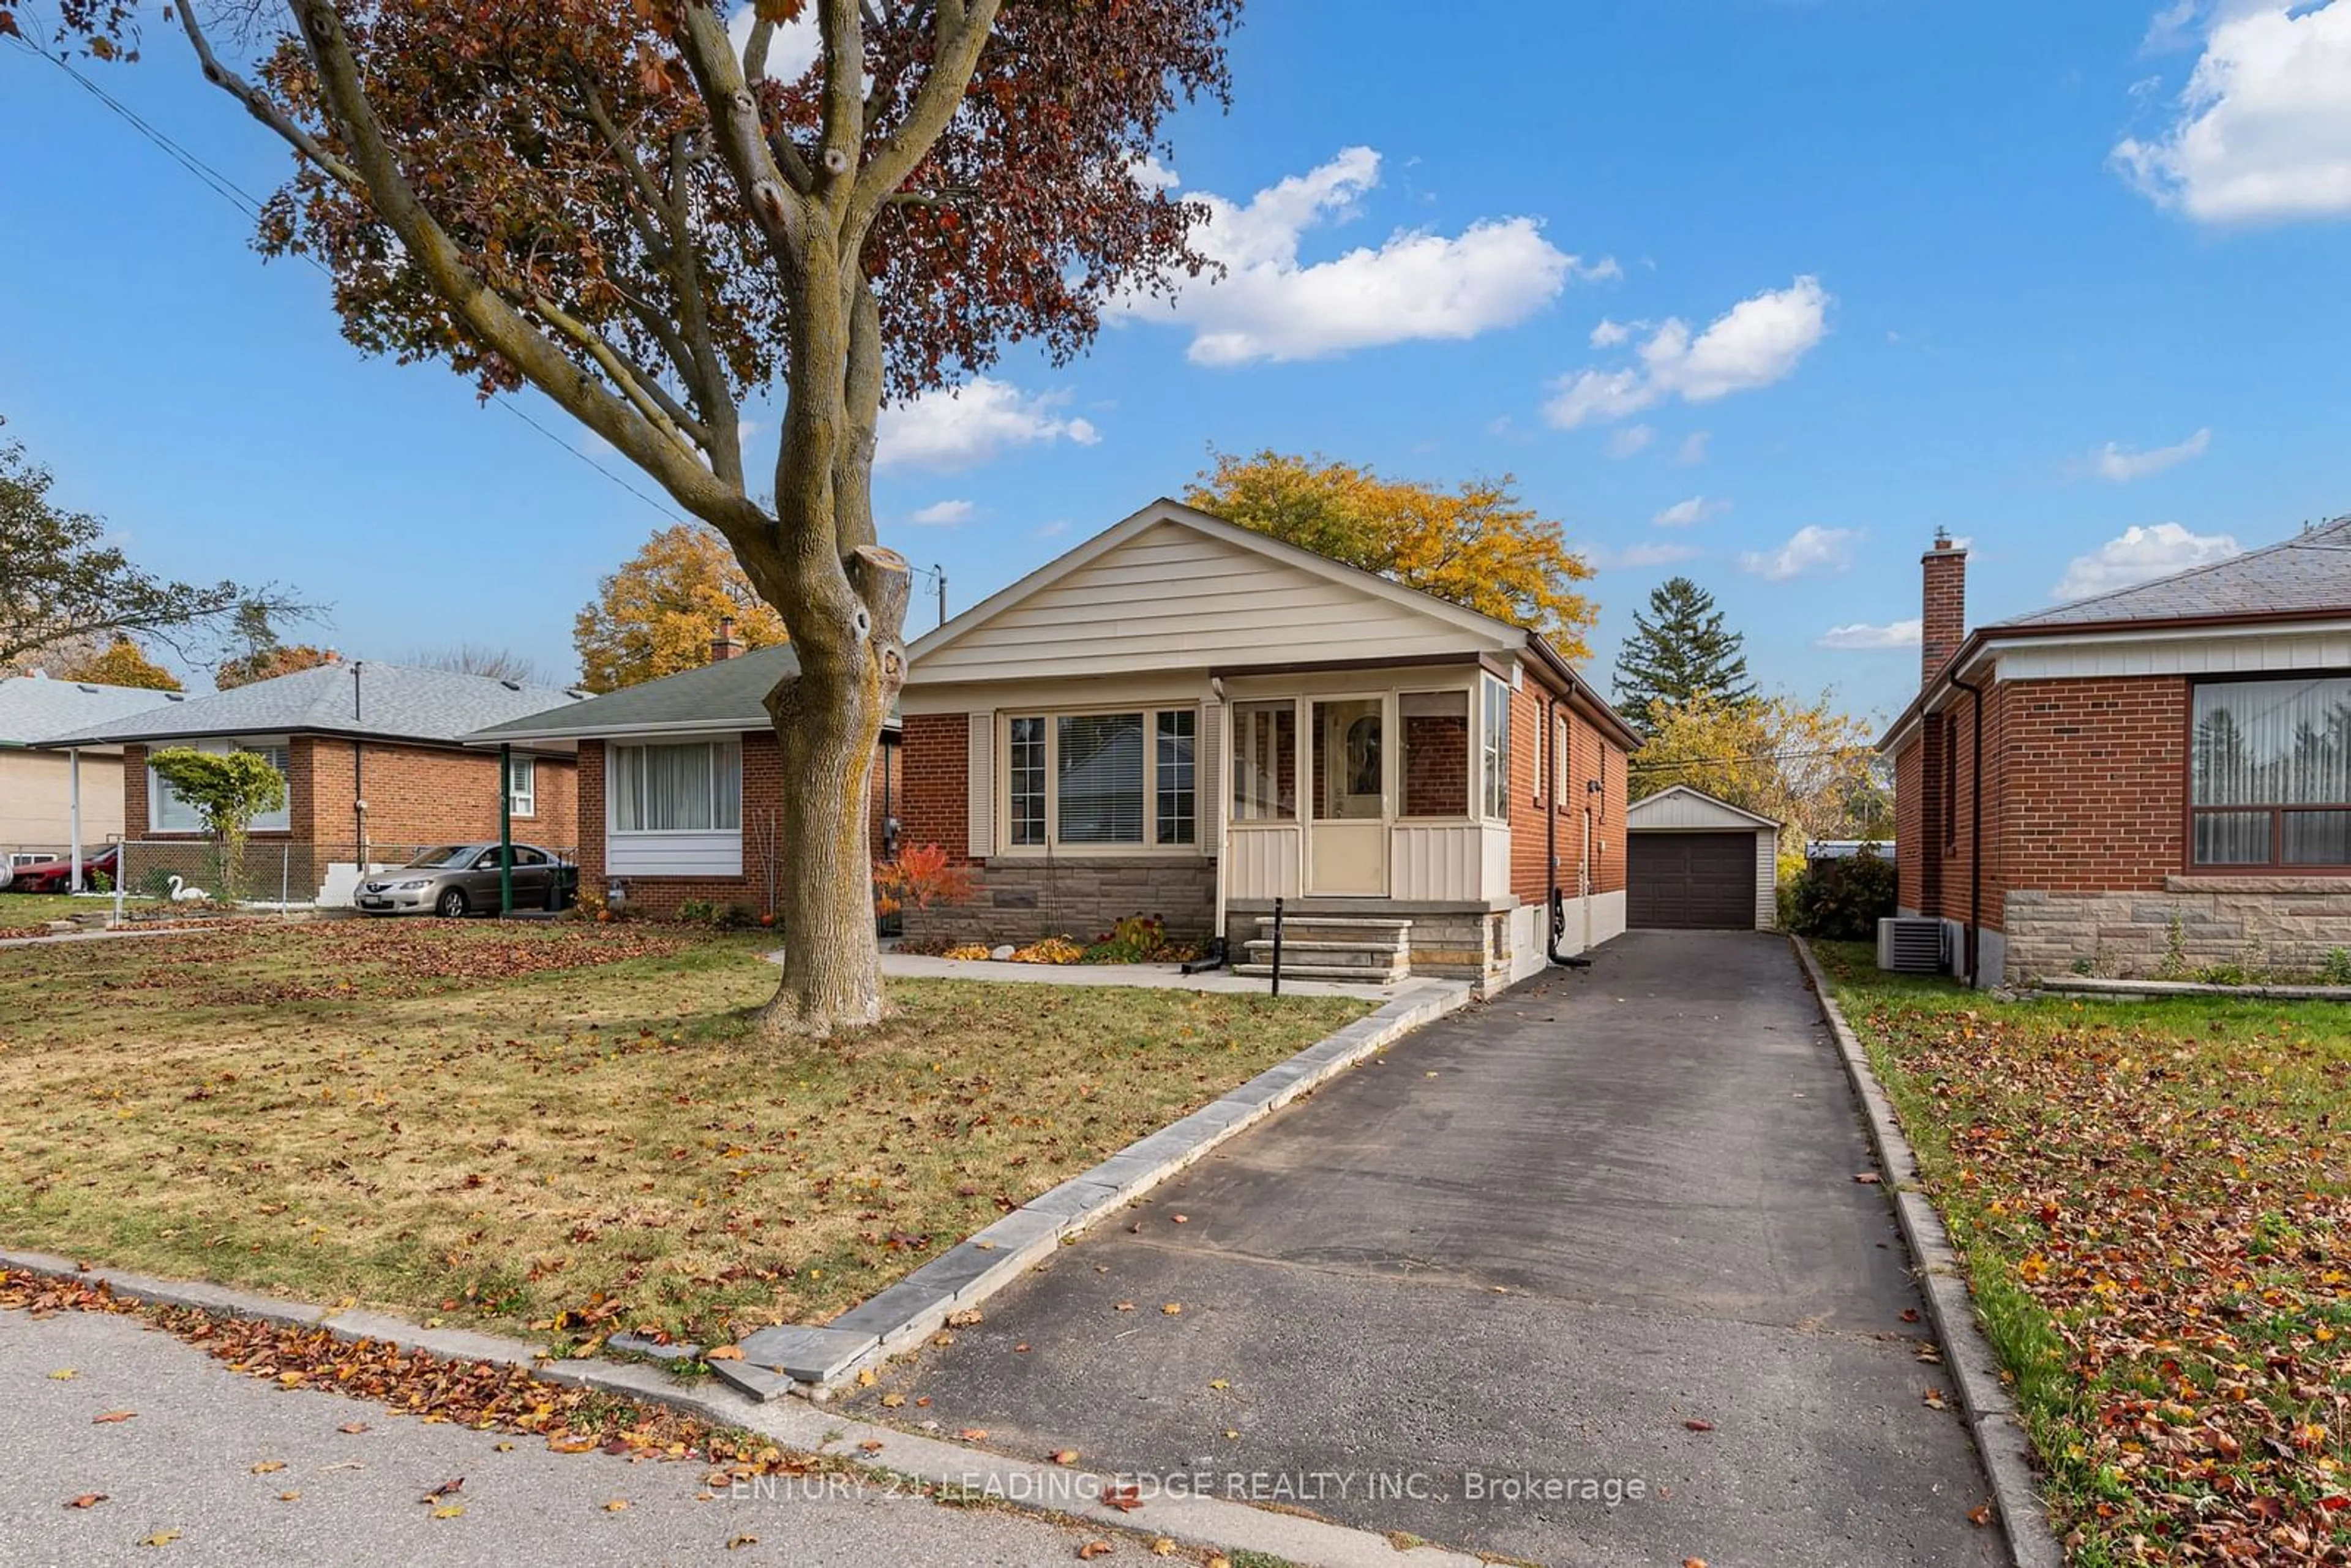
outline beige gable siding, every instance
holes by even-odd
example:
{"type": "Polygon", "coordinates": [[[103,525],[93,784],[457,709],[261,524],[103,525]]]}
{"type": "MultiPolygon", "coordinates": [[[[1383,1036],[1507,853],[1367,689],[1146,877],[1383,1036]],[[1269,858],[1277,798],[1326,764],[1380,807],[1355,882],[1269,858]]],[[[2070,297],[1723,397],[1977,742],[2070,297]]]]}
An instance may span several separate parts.
{"type": "Polygon", "coordinates": [[[1205,665],[1417,655],[1459,652],[1472,638],[1457,626],[1176,523],[1162,522],[919,659],[923,683],[1030,678],[1092,666],[1127,672],[1197,668],[1205,665]]]}
{"type": "Polygon", "coordinates": [[[1709,800],[1687,793],[1668,793],[1634,802],[1627,810],[1627,825],[1633,830],[1733,831],[1754,831],[1759,825],[1747,815],[1722,807],[1709,800]]]}

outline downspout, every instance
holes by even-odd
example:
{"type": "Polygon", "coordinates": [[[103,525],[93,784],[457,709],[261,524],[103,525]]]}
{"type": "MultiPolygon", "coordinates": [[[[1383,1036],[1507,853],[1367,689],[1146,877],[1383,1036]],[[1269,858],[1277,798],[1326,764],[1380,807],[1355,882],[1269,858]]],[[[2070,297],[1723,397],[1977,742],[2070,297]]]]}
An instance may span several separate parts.
{"type": "Polygon", "coordinates": [[[1970,856],[1970,901],[1965,948],[1968,986],[1972,988],[1980,984],[1980,932],[1982,904],[1981,799],[1983,771],[1982,688],[1960,678],[1955,670],[1949,677],[1952,685],[1971,695],[1972,729],[1970,856]]]}

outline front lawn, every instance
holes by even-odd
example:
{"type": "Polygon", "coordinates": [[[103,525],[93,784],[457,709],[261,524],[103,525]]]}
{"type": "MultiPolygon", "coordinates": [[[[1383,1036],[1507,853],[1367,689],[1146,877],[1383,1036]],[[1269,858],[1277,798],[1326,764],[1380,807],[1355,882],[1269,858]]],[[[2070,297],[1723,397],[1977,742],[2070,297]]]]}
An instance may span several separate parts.
{"type": "Polygon", "coordinates": [[[137,1270],[560,1330],[580,1339],[629,1325],[712,1343],[767,1322],[818,1322],[854,1303],[999,1215],[1361,1015],[1360,1001],[935,981],[893,984],[894,1019],[854,1041],[771,1049],[753,1040],[744,1017],[776,984],[762,940],[650,926],[344,921],[213,928],[171,936],[0,950],[0,1242],[137,1270]]]}
{"type": "MultiPolygon", "coordinates": [[[[0,936],[47,935],[46,923],[76,915],[110,918],[114,908],[110,899],[0,891],[0,936]]],[[[144,902],[133,899],[133,904],[144,902]]]]}
{"type": "Polygon", "coordinates": [[[2337,1004],[2198,998],[2135,1002],[2046,998],[2005,1004],[1950,986],[1880,975],[1865,944],[1816,944],[1816,950],[1917,1150],[1931,1197],[1968,1261],[1980,1315],[2011,1375],[2047,1474],[2045,1490],[2072,1562],[2088,1566],[2147,1562],[2351,1563],[2351,1013],[2337,1004]]]}

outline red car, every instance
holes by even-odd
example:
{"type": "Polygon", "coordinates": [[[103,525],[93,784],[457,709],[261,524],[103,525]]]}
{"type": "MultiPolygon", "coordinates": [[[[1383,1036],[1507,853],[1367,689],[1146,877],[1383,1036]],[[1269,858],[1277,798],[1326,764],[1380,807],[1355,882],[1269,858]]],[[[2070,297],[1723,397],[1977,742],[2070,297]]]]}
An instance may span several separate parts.
{"type": "MultiPolygon", "coordinates": [[[[16,865],[5,886],[8,891],[34,894],[60,894],[68,892],[72,868],[69,858],[57,858],[16,865]]],[[[115,876],[120,855],[120,846],[110,846],[87,852],[82,862],[84,888],[90,887],[96,876],[103,873],[110,883],[115,876]]]]}

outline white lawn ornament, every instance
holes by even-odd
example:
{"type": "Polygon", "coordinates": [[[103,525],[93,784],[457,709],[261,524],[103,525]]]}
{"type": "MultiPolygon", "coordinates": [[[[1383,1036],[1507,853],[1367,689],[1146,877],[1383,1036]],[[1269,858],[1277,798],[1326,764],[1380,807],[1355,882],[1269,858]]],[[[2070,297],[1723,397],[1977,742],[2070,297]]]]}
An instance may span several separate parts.
{"type": "Polygon", "coordinates": [[[206,891],[199,887],[184,885],[182,878],[175,874],[169,878],[169,896],[172,902],[200,902],[207,900],[210,895],[206,891]]]}

